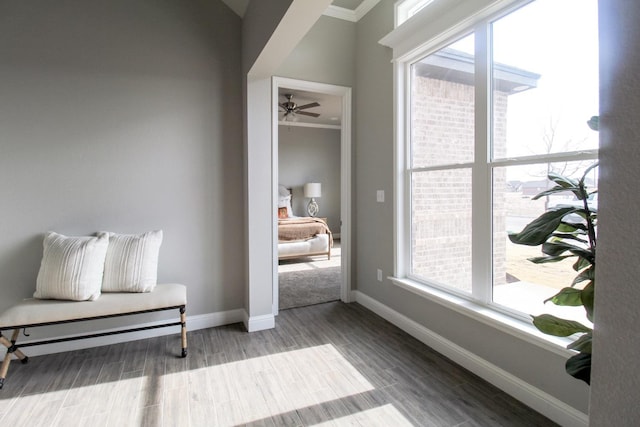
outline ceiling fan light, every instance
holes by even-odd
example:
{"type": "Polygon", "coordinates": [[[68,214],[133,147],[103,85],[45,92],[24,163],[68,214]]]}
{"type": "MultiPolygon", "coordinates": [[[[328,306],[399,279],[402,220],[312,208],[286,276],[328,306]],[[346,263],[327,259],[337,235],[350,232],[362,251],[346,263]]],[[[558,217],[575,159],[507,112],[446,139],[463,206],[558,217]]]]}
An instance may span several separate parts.
{"type": "Polygon", "coordinates": [[[298,119],[294,113],[286,112],[283,117],[283,121],[290,122],[297,122],[298,120],[298,119]]]}

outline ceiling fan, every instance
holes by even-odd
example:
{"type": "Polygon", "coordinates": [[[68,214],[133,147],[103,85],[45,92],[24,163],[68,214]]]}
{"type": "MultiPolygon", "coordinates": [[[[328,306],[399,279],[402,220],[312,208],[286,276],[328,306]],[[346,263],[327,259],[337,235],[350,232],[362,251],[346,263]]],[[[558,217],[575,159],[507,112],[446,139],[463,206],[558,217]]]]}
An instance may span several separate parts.
{"type": "Polygon", "coordinates": [[[320,106],[319,102],[314,102],[307,104],[299,106],[294,102],[292,101],[293,95],[291,94],[284,94],[287,101],[278,105],[284,114],[283,120],[290,120],[294,119],[298,115],[304,115],[312,117],[318,117],[321,115],[318,113],[309,112],[305,111],[301,111],[306,109],[320,106]]]}

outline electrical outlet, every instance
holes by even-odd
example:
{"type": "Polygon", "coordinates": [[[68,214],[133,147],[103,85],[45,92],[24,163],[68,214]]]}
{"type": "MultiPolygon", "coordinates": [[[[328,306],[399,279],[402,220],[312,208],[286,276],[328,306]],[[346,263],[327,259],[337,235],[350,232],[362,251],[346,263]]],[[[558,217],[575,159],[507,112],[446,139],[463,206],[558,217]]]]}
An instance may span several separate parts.
{"type": "Polygon", "coordinates": [[[383,203],[385,199],[385,194],[384,190],[377,190],[376,196],[377,202],[383,203]]]}
{"type": "Polygon", "coordinates": [[[382,282],[382,271],[381,269],[377,269],[377,280],[381,282],[382,282]]]}

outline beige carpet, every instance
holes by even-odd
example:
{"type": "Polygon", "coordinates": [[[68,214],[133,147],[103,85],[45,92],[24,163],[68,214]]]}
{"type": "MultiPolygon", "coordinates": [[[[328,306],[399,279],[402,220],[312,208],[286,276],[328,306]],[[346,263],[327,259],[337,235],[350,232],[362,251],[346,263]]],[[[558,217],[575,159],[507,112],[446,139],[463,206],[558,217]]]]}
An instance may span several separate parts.
{"type": "Polygon", "coordinates": [[[324,257],[309,257],[292,260],[284,260],[279,262],[279,306],[280,310],[322,303],[340,299],[341,271],[339,242],[337,242],[332,249],[331,261],[324,257]]]}

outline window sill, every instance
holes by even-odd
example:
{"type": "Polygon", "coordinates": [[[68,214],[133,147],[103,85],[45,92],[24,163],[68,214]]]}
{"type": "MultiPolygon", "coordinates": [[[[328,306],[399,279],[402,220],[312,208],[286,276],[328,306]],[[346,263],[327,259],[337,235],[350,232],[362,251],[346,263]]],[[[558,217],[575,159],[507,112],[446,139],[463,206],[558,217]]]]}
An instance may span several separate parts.
{"type": "Polygon", "coordinates": [[[390,281],[395,285],[412,293],[492,327],[535,345],[567,358],[576,354],[565,347],[573,340],[567,338],[556,337],[544,334],[535,328],[532,323],[520,320],[499,312],[490,308],[443,291],[406,278],[389,277],[390,281]]]}

